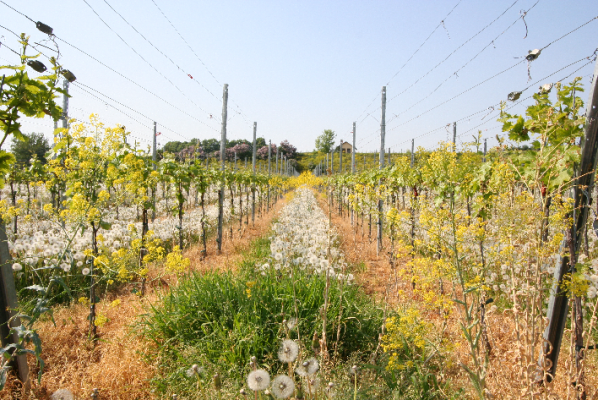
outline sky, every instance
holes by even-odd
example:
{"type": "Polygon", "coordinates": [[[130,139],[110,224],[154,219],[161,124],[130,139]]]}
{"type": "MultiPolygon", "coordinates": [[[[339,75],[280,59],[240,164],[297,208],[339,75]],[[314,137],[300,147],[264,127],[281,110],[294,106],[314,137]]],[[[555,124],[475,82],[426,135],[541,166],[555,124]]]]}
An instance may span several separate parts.
{"type": "MultiPolygon", "coordinates": [[[[62,0],[55,2],[32,0],[1,0],[33,20],[53,27],[54,41],[36,28],[33,22],[0,2],[0,65],[19,63],[18,57],[7,48],[19,50],[17,39],[7,28],[18,34],[24,32],[43,54],[56,57],[56,45],[60,52],[59,62],[78,77],[70,87],[69,116],[85,122],[93,112],[108,126],[123,124],[142,148],[151,144],[154,120],[157,125],[159,147],[172,140],[219,138],[221,130],[223,85],[228,83],[227,139],[252,139],[253,121],[257,122],[257,135],[278,144],[287,139],[301,151],[313,151],[316,137],[326,129],[334,130],[338,140],[352,141],[352,125],[356,123],[357,151],[374,151],[380,148],[381,100],[382,86],[387,90],[385,147],[393,152],[409,149],[413,138],[417,147],[433,148],[452,137],[452,124],[456,121],[458,147],[472,141],[479,129],[490,147],[496,144],[496,134],[502,134],[497,105],[511,92],[525,90],[518,103],[507,102],[511,113],[521,113],[534,101],[530,97],[541,85],[580,76],[585,87],[590,86],[595,64],[593,55],[598,45],[598,3],[594,0],[438,0],[432,1],[348,0],[320,1],[260,0],[179,1],[153,0],[62,0]],[[532,49],[542,49],[540,56],[529,64],[525,57],[532,49]]],[[[41,132],[51,139],[54,124],[49,117],[42,119],[23,118],[23,132],[41,132]]],[[[40,61],[50,64],[42,55],[40,61]]]]}

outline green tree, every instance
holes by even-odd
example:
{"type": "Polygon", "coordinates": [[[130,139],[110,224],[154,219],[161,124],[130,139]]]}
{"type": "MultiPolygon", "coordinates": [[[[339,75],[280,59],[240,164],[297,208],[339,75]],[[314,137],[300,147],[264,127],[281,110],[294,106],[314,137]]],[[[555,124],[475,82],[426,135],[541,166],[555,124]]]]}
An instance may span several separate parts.
{"type": "Polygon", "coordinates": [[[335,132],[329,129],[323,131],[321,135],[316,138],[315,146],[317,151],[325,153],[329,153],[331,149],[334,144],[336,136],[335,132]]]}
{"type": "Polygon", "coordinates": [[[40,133],[32,133],[30,134],[23,134],[23,140],[13,140],[11,147],[11,151],[15,157],[17,164],[31,166],[30,160],[36,155],[38,160],[40,160],[44,165],[47,161],[45,155],[50,149],[47,139],[40,133]]]}
{"type": "Polygon", "coordinates": [[[216,139],[212,138],[210,139],[204,139],[201,143],[201,145],[205,153],[212,153],[212,152],[220,150],[220,141],[216,139]]]}
{"type": "Polygon", "coordinates": [[[257,137],[256,140],[256,149],[258,149],[262,147],[267,145],[265,138],[261,137],[257,137]]]}
{"type": "Polygon", "coordinates": [[[165,144],[163,149],[165,153],[166,152],[173,153],[177,153],[186,148],[189,146],[189,142],[171,141],[165,144]]]}

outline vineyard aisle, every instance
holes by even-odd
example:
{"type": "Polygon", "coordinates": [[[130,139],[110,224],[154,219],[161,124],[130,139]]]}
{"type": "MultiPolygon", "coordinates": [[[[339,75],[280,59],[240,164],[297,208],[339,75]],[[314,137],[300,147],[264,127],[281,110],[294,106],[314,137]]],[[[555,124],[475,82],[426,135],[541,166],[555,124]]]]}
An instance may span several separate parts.
{"type": "MultiPolygon", "coordinates": [[[[364,288],[365,292],[379,300],[383,300],[386,296],[389,303],[393,303],[397,300],[396,289],[387,294],[390,283],[394,281],[395,272],[391,267],[387,249],[377,255],[376,228],[376,221],[372,220],[371,235],[370,234],[368,218],[365,218],[363,227],[356,217],[354,226],[351,225],[351,220],[346,209],[343,209],[343,216],[339,215],[338,205],[334,203],[331,214],[328,200],[322,193],[318,198],[318,204],[325,211],[326,215],[330,215],[332,224],[339,234],[340,248],[344,253],[347,261],[353,265],[360,266],[356,275],[357,282],[364,288]]],[[[400,289],[406,290],[410,284],[403,282],[399,282],[400,289]]],[[[408,260],[397,260],[396,263],[399,269],[408,260]]],[[[383,246],[387,245],[388,238],[384,237],[383,246]]]]}
{"type": "MultiPolygon", "coordinates": [[[[55,327],[49,319],[41,324],[39,330],[43,345],[43,357],[45,365],[40,386],[34,381],[29,399],[48,399],[57,389],[68,388],[78,398],[88,398],[94,388],[100,388],[101,399],[133,399],[152,398],[150,380],[155,376],[157,361],[148,358],[146,349],[151,345],[136,332],[136,324],[143,313],[160,299],[161,295],[179,283],[177,276],[166,272],[162,264],[149,269],[148,289],[144,297],[131,292],[131,285],[126,285],[116,292],[109,292],[97,305],[98,311],[108,319],[100,331],[99,340],[95,346],[88,339],[88,323],[89,307],[85,304],[77,304],[66,307],[57,307],[54,311],[55,327]]],[[[270,228],[271,222],[285,202],[280,200],[261,218],[256,218],[255,225],[250,222],[241,238],[234,223],[234,240],[228,237],[229,228],[225,230],[222,253],[218,256],[216,237],[211,237],[207,244],[208,256],[202,261],[202,244],[197,243],[183,252],[183,256],[191,260],[190,270],[200,272],[218,270],[223,271],[234,269],[242,255],[249,247],[253,240],[266,234],[270,228]]],[[[5,389],[0,394],[0,400],[20,398],[21,387],[10,379],[5,389]]],[[[30,367],[35,377],[39,368],[30,358],[30,367]]]]}

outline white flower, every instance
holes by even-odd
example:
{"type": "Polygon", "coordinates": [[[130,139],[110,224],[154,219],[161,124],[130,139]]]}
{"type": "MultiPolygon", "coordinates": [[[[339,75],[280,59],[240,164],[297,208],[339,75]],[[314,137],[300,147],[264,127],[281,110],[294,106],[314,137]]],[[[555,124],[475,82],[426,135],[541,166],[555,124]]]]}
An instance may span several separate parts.
{"type": "Polygon", "coordinates": [[[298,321],[298,319],[294,317],[291,317],[287,322],[287,327],[289,330],[293,330],[297,325],[298,321]]]}
{"type": "Polygon", "coordinates": [[[314,374],[318,371],[319,367],[318,361],[314,358],[310,358],[303,362],[295,371],[299,376],[305,377],[310,376],[314,374]]]}
{"type": "Polygon", "coordinates": [[[275,253],[274,257],[277,261],[281,261],[283,257],[284,256],[280,253],[279,252],[275,253]]]}
{"type": "Polygon", "coordinates": [[[261,391],[266,389],[270,384],[270,377],[267,371],[261,369],[253,371],[248,375],[247,379],[247,383],[249,388],[254,391],[261,391]]]}
{"type": "Polygon", "coordinates": [[[88,268],[83,268],[82,273],[84,275],[89,275],[90,271],[90,269],[88,268]]]}
{"type": "Polygon", "coordinates": [[[279,360],[284,363],[294,362],[298,355],[299,349],[298,345],[294,341],[289,339],[285,339],[282,343],[281,347],[278,353],[279,360]]]}
{"type": "Polygon", "coordinates": [[[204,368],[203,367],[199,367],[197,364],[193,364],[186,372],[187,377],[191,377],[195,375],[199,375],[203,374],[204,370],[204,368]]]}
{"type": "Polygon", "coordinates": [[[289,397],[293,394],[295,385],[293,379],[292,379],[286,375],[280,375],[275,377],[272,383],[272,392],[276,398],[280,399],[284,399],[289,397]]]}
{"type": "Polygon", "coordinates": [[[14,263],[12,266],[13,271],[17,272],[22,270],[22,265],[18,263],[14,263]]]}
{"type": "Polygon", "coordinates": [[[311,379],[309,380],[308,391],[310,394],[314,395],[317,391],[320,385],[320,379],[316,377],[316,378],[311,379]]]}
{"type": "Polygon", "coordinates": [[[67,263],[63,263],[62,265],[61,263],[61,268],[66,272],[68,273],[71,269],[71,265],[67,263]]]}

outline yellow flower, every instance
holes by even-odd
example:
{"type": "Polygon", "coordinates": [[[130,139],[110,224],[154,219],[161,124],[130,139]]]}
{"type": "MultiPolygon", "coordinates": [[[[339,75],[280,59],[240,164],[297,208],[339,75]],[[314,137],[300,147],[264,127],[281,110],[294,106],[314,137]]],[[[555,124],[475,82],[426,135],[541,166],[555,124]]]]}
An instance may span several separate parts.
{"type": "Polygon", "coordinates": [[[100,327],[104,326],[109,320],[106,316],[102,314],[98,314],[95,319],[94,324],[95,326],[100,327]]]}

